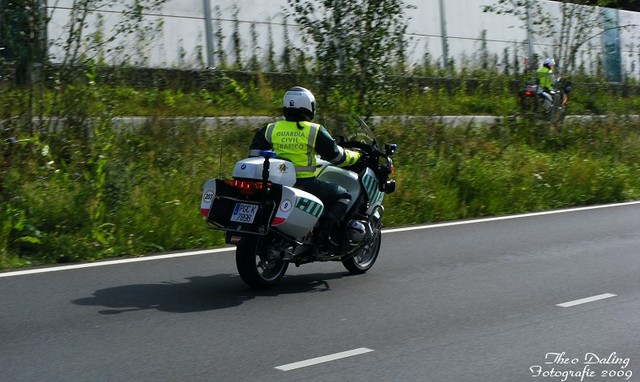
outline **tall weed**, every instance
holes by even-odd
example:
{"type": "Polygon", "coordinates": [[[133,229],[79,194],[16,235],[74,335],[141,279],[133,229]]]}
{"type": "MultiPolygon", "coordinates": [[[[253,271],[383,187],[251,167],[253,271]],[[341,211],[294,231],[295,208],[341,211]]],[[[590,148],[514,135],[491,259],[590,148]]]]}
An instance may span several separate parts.
{"type": "MultiPolygon", "coordinates": [[[[112,122],[118,111],[155,110],[156,116],[197,110],[196,117],[229,113],[235,105],[257,102],[268,115],[277,109],[278,104],[264,79],[238,93],[229,81],[229,98],[219,102],[216,94],[203,90],[197,95],[205,103],[194,102],[194,94],[175,91],[136,91],[113,87],[103,88],[90,83],[62,89],[55,115],[67,115],[66,125],[59,128],[33,131],[23,128],[24,119],[6,120],[2,132],[0,175],[0,269],[38,264],[86,261],[115,256],[137,256],[153,252],[211,247],[223,244],[222,234],[207,229],[199,212],[202,183],[208,178],[229,176],[233,163],[244,156],[257,126],[229,125],[211,129],[198,120],[172,120],[152,118],[142,127],[115,126],[112,122]],[[130,95],[132,104],[144,105],[125,107],[125,99],[130,95]],[[84,108],[76,113],[66,112],[78,107],[84,108]]],[[[385,197],[387,226],[470,218],[635,199],[640,198],[640,133],[635,124],[622,118],[581,122],[567,122],[559,127],[507,118],[493,126],[468,125],[453,128],[431,120],[399,119],[384,122],[375,129],[381,142],[397,142],[397,191],[385,197]]],[[[418,114],[444,114],[467,110],[481,95],[489,99],[485,104],[479,103],[474,111],[495,113],[509,107],[498,103],[500,82],[496,80],[495,87],[457,90],[452,97],[446,89],[415,90],[404,99],[393,100],[394,112],[409,114],[415,106],[418,114]]],[[[19,105],[19,97],[13,95],[8,105],[19,105]]]]}
{"type": "Polygon", "coordinates": [[[630,200],[639,198],[640,169],[637,163],[640,133],[632,124],[616,123],[567,123],[562,129],[554,131],[547,126],[537,126],[527,123],[494,127],[445,128],[436,124],[401,123],[397,121],[382,126],[377,130],[386,140],[400,143],[396,161],[398,170],[396,193],[388,195],[385,200],[387,214],[384,222],[390,225],[399,225],[545,210],[555,208],[630,200]],[[524,134],[522,130],[534,128],[546,129],[536,134],[524,134]]]}

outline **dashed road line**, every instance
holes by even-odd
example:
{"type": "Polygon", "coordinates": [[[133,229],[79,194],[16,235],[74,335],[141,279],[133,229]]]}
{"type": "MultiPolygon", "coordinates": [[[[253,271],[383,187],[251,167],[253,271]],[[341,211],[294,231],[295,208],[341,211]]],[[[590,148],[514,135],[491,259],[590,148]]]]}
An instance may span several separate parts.
{"type": "Polygon", "coordinates": [[[585,298],[580,299],[567,302],[558,304],[555,304],[560,307],[570,307],[583,304],[592,302],[600,300],[617,296],[616,294],[608,293],[604,293],[606,294],[602,294],[585,298]]]}
{"type": "Polygon", "coordinates": [[[368,353],[374,351],[374,350],[366,348],[360,348],[356,349],[319,357],[301,361],[279,366],[274,368],[283,371],[289,371],[306,367],[329,362],[345,358],[363,354],[368,353]]]}

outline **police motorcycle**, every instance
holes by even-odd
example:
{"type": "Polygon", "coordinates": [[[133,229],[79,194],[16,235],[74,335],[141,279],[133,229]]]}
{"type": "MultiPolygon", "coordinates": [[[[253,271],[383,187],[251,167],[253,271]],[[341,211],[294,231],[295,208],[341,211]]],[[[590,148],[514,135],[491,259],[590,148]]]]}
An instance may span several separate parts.
{"type": "Polygon", "coordinates": [[[292,162],[275,157],[274,151],[262,150],[259,157],[245,158],[235,163],[231,179],[209,179],[204,183],[201,204],[201,214],[205,217],[208,228],[225,231],[225,242],[236,246],[236,265],[241,279],[253,289],[265,289],[276,285],[284,276],[289,264],[301,265],[314,262],[339,261],[351,274],[364,274],[374,265],[381,247],[381,232],[384,209],[382,203],[384,194],[395,192],[395,181],[389,178],[395,169],[391,157],[397,149],[396,144],[385,144],[381,150],[372,132],[362,119],[358,118],[350,140],[341,139],[340,146],[361,151],[362,159],[352,166],[340,168],[318,158],[316,174],[317,178],[341,185],[351,194],[351,200],[345,217],[340,225],[336,248],[316,243],[315,235],[320,228],[319,219],[325,208],[321,200],[312,194],[294,187],[296,176],[292,162]]]}
{"type": "Polygon", "coordinates": [[[558,90],[550,90],[549,93],[552,98],[552,102],[542,95],[539,89],[539,79],[529,79],[521,89],[518,94],[518,103],[522,112],[525,116],[529,116],[533,118],[541,118],[546,121],[554,123],[560,123],[564,120],[566,108],[572,86],[572,82],[560,79],[556,83],[560,85],[558,90]]]}

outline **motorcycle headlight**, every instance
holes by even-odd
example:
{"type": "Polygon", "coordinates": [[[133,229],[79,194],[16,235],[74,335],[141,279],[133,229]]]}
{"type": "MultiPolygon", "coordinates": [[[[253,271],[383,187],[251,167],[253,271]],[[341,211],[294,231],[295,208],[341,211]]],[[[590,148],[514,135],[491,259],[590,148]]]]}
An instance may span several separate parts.
{"type": "Polygon", "coordinates": [[[395,180],[387,180],[387,181],[381,184],[380,191],[386,193],[393,193],[395,190],[395,185],[396,187],[395,180]]]}

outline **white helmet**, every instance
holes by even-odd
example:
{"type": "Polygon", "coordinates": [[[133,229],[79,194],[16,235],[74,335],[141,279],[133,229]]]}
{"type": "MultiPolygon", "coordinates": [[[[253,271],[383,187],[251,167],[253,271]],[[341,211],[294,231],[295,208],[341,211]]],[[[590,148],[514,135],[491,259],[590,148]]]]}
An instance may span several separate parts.
{"type": "Polygon", "coordinates": [[[543,62],[543,66],[553,66],[555,65],[555,61],[551,58],[545,58],[543,62]]]}
{"type": "Polygon", "coordinates": [[[302,87],[294,86],[284,93],[282,105],[284,116],[296,120],[308,120],[310,121],[314,119],[316,108],[315,96],[308,90],[302,87]]]}

